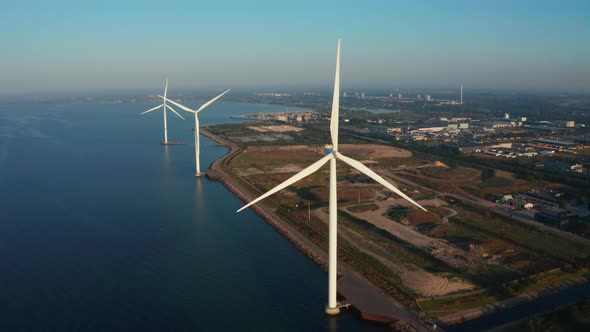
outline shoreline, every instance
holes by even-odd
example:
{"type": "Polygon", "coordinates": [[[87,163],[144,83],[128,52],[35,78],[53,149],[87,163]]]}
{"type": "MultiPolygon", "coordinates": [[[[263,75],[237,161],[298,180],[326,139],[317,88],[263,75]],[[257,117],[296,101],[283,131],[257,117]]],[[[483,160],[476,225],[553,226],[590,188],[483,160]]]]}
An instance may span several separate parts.
{"type": "Polygon", "coordinates": [[[582,276],[548,287],[522,294],[503,300],[482,306],[466,309],[456,313],[442,316],[435,320],[440,325],[450,329],[455,325],[459,326],[463,323],[469,322],[474,320],[505,311],[511,308],[517,308],[520,306],[533,303],[537,300],[552,296],[558,296],[561,292],[579,287],[584,287],[589,284],[588,278],[582,276]]]}
{"type": "MultiPolygon", "coordinates": [[[[249,198],[244,193],[244,191],[237,187],[236,184],[228,180],[232,175],[228,174],[223,168],[222,164],[236,155],[242,150],[236,145],[226,141],[209,132],[204,128],[200,128],[200,133],[217,143],[230,149],[225,155],[214,161],[206,172],[208,178],[218,181],[237,197],[244,202],[248,202],[249,198]]],[[[306,240],[302,238],[286,226],[273,216],[258,205],[254,205],[249,207],[262,218],[267,223],[293,244],[293,246],[322,268],[326,272],[328,269],[327,259],[306,243],[306,240]]]]}

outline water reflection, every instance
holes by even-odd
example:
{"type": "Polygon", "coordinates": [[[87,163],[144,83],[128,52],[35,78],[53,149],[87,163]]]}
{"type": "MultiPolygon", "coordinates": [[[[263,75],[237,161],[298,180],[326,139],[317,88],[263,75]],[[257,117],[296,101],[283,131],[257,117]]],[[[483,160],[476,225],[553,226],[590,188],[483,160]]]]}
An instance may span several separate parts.
{"type": "Polygon", "coordinates": [[[208,211],[206,202],[204,189],[204,185],[203,181],[209,181],[203,177],[196,177],[195,184],[195,204],[194,206],[196,218],[198,223],[203,223],[207,220],[208,211]]]}
{"type": "Polygon", "coordinates": [[[164,170],[165,170],[167,174],[171,168],[170,154],[168,145],[164,145],[164,170]]]}
{"type": "Polygon", "coordinates": [[[338,331],[338,321],[337,317],[335,317],[329,316],[331,317],[327,317],[328,321],[328,331],[338,331]]]}

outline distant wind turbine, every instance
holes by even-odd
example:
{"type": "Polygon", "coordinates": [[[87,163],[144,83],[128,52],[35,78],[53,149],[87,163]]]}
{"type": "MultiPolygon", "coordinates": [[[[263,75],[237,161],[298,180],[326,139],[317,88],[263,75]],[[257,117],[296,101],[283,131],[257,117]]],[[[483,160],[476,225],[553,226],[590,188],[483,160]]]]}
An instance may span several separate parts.
{"type": "MultiPolygon", "coordinates": [[[[142,115],[156,110],[163,107],[164,127],[164,142],[160,143],[163,145],[167,145],[169,144],[168,140],[167,127],[167,116],[166,109],[168,108],[178,116],[184,120],[184,118],[179,114],[171,107],[166,104],[166,100],[168,85],[168,79],[166,79],[164,95],[164,100],[163,104],[160,105],[150,109],[144,112],[140,113],[142,115]]],[[[176,144],[180,144],[178,143],[173,143],[176,144]]]]}
{"type": "Polygon", "coordinates": [[[230,88],[224,92],[216,97],[210,100],[204,104],[196,110],[193,110],[172,100],[168,99],[164,96],[157,95],[164,100],[164,104],[167,100],[168,101],[173,104],[186,111],[194,114],[195,122],[195,142],[196,174],[197,178],[202,175],[200,171],[200,147],[199,130],[199,126],[198,113],[210,105],[231,90],[230,88]]]}
{"type": "Polygon", "coordinates": [[[238,210],[239,212],[269,196],[306,177],[317,171],[330,160],[329,201],[329,285],[328,304],[325,312],[329,315],[337,315],[340,310],[337,301],[337,193],[337,185],[336,158],[355,168],[418,207],[423,210],[425,209],[383,178],[359,162],[343,155],[338,152],[338,132],[339,110],[340,70],[340,47],[341,43],[339,39],[337,53],[335,80],[334,87],[330,128],[332,146],[331,150],[327,150],[327,155],[311,165],[238,210]]]}

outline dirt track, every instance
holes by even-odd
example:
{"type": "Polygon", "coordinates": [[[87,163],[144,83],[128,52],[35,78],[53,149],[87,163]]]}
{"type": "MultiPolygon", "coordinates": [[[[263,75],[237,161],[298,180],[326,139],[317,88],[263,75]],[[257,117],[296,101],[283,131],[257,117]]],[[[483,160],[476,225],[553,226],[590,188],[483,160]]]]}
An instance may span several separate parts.
{"type": "MultiPolygon", "coordinates": [[[[391,269],[398,273],[404,285],[420,296],[436,296],[445,295],[462,291],[474,289],[474,285],[466,281],[450,280],[442,276],[436,275],[422,269],[412,264],[405,263],[387,252],[374,243],[365,239],[360,235],[348,229],[343,226],[339,225],[339,234],[351,243],[355,243],[358,249],[372,256],[391,269]]],[[[398,225],[404,229],[404,236],[398,236],[398,232],[394,235],[401,239],[407,239],[415,234],[418,234],[412,240],[426,245],[424,247],[437,245],[435,241],[400,224],[383,217],[388,220],[386,222],[398,225]]],[[[326,213],[318,209],[313,213],[325,223],[329,221],[326,213]]],[[[365,213],[358,213],[353,215],[361,218],[365,213]]],[[[373,212],[367,212],[366,214],[370,214],[373,212]]]]}

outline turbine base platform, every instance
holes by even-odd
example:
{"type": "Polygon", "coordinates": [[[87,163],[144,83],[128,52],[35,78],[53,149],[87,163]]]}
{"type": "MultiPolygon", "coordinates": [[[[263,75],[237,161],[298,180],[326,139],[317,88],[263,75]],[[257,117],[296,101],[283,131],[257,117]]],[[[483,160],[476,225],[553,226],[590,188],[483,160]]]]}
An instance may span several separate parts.
{"type": "Polygon", "coordinates": [[[185,145],[185,143],[183,142],[161,142],[160,145],[185,145]]]}
{"type": "Polygon", "coordinates": [[[205,174],[207,173],[198,173],[194,176],[199,177],[201,177],[205,174]]]}
{"type": "Polygon", "coordinates": [[[340,307],[330,308],[327,306],[326,305],[325,312],[328,316],[336,316],[340,314],[340,307]]]}

